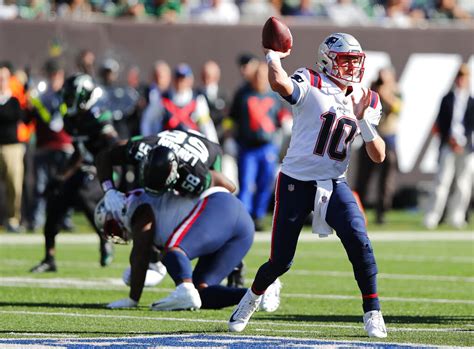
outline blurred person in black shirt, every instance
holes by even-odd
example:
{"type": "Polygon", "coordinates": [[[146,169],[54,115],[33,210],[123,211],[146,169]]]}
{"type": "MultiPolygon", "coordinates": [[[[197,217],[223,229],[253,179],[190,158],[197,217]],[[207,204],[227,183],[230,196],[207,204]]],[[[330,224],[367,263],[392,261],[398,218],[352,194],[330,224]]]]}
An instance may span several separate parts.
{"type": "Polygon", "coordinates": [[[118,135],[112,123],[112,112],[103,108],[101,101],[103,91],[88,74],[75,74],[66,79],[62,92],[62,102],[60,109],[64,117],[64,127],[67,133],[73,137],[74,152],[66,165],[51,182],[47,190],[48,196],[46,221],[44,229],[45,239],[45,258],[29,271],[36,273],[53,272],[57,270],[55,259],[55,238],[61,229],[60,224],[68,209],[73,206],[80,206],[89,221],[93,226],[100,239],[100,266],[108,266],[113,260],[112,243],[104,239],[94,224],[94,209],[102,197],[102,191],[96,175],[96,169],[94,165],[94,158],[101,151],[111,147],[118,142],[118,135]]]}

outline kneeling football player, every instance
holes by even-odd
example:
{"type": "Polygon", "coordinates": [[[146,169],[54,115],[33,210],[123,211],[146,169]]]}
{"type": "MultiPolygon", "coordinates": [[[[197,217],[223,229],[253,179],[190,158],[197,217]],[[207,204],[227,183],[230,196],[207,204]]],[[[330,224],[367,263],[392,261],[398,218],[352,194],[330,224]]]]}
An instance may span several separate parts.
{"type": "MultiPolygon", "coordinates": [[[[133,242],[131,257],[131,276],[129,297],[108,304],[108,308],[128,308],[137,306],[143,290],[151,249],[155,246],[161,250],[163,255],[162,262],[176,285],[176,290],[171,295],[152,304],[151,309],[156,310],[217,309],[237,304],[246,292],[246,288],[220,286],[221,281],[230,274],[248,252],[253,242],[254,230],[253,221],[241,202],[226,189],[222,187],[212,187],[206,190],[198,197],[180,195],[174,191],[169,190],[176,176],[177,166],[171,164],[160,182],[156,177],[148,176],[150,163],[153,158],[153,149],[144,158],[140,176],[144,188],[129,193],[125,200],[123,213],[121,217],[114,216],[113,220],[105,223],[104,231],[128,240],[130,231],[133,242]],[[190,261],[197,258],[198,261],[193,271],[190,261]]],[[[273,311],[278,308],[279,302],[280,283],[278,279],[266,292],[261,308],[267,311],[273,311]]],[[[97,211],[108,213],[102,201],[97,211]]]]}

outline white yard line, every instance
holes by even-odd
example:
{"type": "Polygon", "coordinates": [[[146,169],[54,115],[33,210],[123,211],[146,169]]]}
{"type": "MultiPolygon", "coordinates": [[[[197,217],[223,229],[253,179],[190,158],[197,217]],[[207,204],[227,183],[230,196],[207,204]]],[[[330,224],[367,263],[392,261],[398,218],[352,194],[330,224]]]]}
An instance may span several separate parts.
{"type": "MultiPolygon", "coordinates": [[[[379,273],[377,278],[384,279],[409,280],[428,281],[432,281],[459,282],[463,282],[470,283],[474,282],[474,277],[449,276],[441,275],[428,275],[406,274],[399,274],[379,273]]],[[[320,276],[343,277],[348,277],[353,278],[354,276],[353,272],[330,271],[321,271],[299,270],[292,270],[290,273],[297,275],[320,276]]]]}
{"type": "MultiPolygon", "coordinates": [[[[16,310],[12,311],[4,310],[0,310],[0,314],[30,315],[47,316],[60,316],[71,317],[96,318],[129,319],[157,321],[172,321],[196,323],[204,323],[227,324],[227,320],[219,319],[206,319],[186,318],[164,317],[159,316],[123,315],[101,314],[90,314],[63,312],[52,312],[24,311],[16,310]]],[[[255,324],[273,327],[277,326],[301,328],[335,328],[358,329],[362,329],[362,324],[358,325],[325,324],[305,323],[284,322],[276,321],[261,321],[257,319],[250,322],[251,324],[255,324]]],[[[393,327],[389,326],[387,331],[434,332],[463,332],[471,330],[464,327],[456,328],[451,328],[447,327],[441,328],[435,323],[436,328],[393,327]]]]}
{"type": "MultiPolygon", "coordinates": [[[[381,299],[384,302],[388,301],[399,302],[405,302],[428,303],[435,303],[458,304],[463,304],[470,305],[474,304],[474,300],[448,299],[425,298],[403,297],[396,297],[382,296],[381,299]]],[[[345,295],[323,294],[311,294],[289,293],[282,293],[280,297],[291,298],[321,299],[331,299],[360,300],[360,296],[345,295]]]]}
{"type": "MultiPolygon", "coordinates": [[[[474,242],[474,233],[468,232],[454,232],[450,231],[430,232],[392,232],[373,232],[368,234],[372,241],[392,241],[396,242],[411,241],[469,241],[474,242]]],[[[0,234],[0,250],[2,245],[37,244],[44,244],[44,238],[42,234],[36,234],[32,235],[26,234],[0,234]]],[[[58,244],[83,244],[98,243],[98,237],[94,234],[59,234],[57,238],[58,244]]],[[[311,242],[335,242],[339,240],[334,233],[326,238],[319,238],[315,235],[308,233],[302,233],[298,241],[311,242]]],[[[255,233],[255,241],[262,242],[269,242],[271,239],[271,235],[269,232],[255,233]]]]}
{"type": "MultiPolygon", "coordinates": [[[[424,263],[428,262],[445,263],[474,264],[474,256],[448,256],[410,255],[406,255],[402,253],[395,255],[389,255],[385,252],[382,254],[378,253],[376,257],[377,261],[388,261],[407,262],[424,263]]],[[[301,251],[297,250],[296,254],[296,258],[309,257],[315,260],[321,260],[332,259],[339,260],[346,257],[342,248],[341,249],[340,253],[333,253],[321,251],[313,252],[315,251],[301,251]]],[[[266,246],[252,246],[252,256],[269,257],[270,249],[266,246]]]]}
{"type": "MultiPolygon", "coordinates": [[[[0,277],[0,287],[14,287],[29,288],[29,287],[42,288],[80,289],[116,291],[125,291],[128,289],[120,279],[108,278],[92,280],[85,280],[69,278],[52,278],[44,279],[17,277],[0,277]]],[[[437,303],[450,304],[463,304],[470,305],[474,304],[474,300],[458,299],[417,298],[413,297],[393,297],[385,296],[381,298],[384,302],[388,301],[397,302],[437,303]]],[[[287,298],[319,299],[336,300],[360,300],[360,295],[345,295],[323,294],[287,293],[283,292],[281,296],[287,298]]],[[[151,288],[146,288],[146,292],[162,293],[166,292],[170,292],[174,289],[153,287],[151,288]]]]}
{"type": "MultiPolygon", "coordinates": [[[[79,338],[79,336],[78,335],[68,334],[46,333],[36,332],[8,332],[10,333],[4,332],[6,333],[2,333],[2,335],[18,335],[34,337],[39,337],[58,338],[79,338]]],[[[0,338],[3,340],[10,340],[9,338],[0,338]]],[[[18,338],[12,338],[11,340],[18,340],[18,338]]],[[[1,348],[1,343],[0,346],[1,348]]]]}

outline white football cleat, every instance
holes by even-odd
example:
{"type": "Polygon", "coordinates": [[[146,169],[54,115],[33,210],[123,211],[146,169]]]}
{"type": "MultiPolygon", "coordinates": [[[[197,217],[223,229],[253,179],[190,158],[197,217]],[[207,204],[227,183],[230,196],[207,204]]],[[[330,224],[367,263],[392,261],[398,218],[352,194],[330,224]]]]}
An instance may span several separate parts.
{"type": "Polygon", "coordinates": [[[199,293],[193,284],[189,282],[184,282],[177,286],[175,291],[174,291],[167,297],[162,299],[155,302],[151,305],[151,310],[161,311],[184,310],[195,310],[200,308],[202,304],[199,293]]]}
{"type": "Polygon", "coordinates": [[[278,277],[267,289],[264,294],[260,303],[259,310],[262,310],[266,312],[273,312],[277,310],[280,304],[280,293],[282,285],[278,277]]]}
{"type": "MultiPolygon", "coordinates": [[[[152,287],[157,285],[163,280],[167,273],[167,268],[160,262],[155,263],[149,263],[146,275],[144,286],[147,287],[152,287]]],[[[127,267],[123,272],[122,279],[127,286],[130,286],[131,278],[131,268],[127,267]]]]}
{"type": "Polygon", "coordinates": [[[237,306],[231,316],[228,323],[228,327],[230,332],[240,332],[244,330],[253,313],[258,309],[260,304],[263,297],[262,295],[255,295],[249,287],[246,293],[237,306]]]}
{"type": "Polygon", "coordinates": [[[123,298],[125,299],[120,299],[120,300],[109,303],[106,307],[110,309],[120,309],[133,308],[137,307],[138,303],[138,302],[130,298],[123,298]]]}
{"type": "Polygon", "coordinates": [[[383,338],[387,338],[387,332],[383,317],[381,311],[377,310],[373,310],[365,313],[363,317],[364,324],[364,328],[367,332],[370,337],[383,338]]]}

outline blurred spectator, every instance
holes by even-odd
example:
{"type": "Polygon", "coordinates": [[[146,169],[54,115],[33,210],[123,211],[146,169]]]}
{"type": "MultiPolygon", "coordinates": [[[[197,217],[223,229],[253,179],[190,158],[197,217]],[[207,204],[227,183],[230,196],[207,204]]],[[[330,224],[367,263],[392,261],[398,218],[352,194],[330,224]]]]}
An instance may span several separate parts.
{"type": "Polygon", "coordinates": [[[199,93],[205,96],[209,106],[211,118],[216,128],[219,141],[223,149],[222,166],[222,172],[234,183],[238,183],[238,175],[236,158],[237,154],[237,147],[235,141],[232,136],[230,128],[225,121],[228,116],[230,100],[228,95],[219,84],[220,80],[221,72],[219,65],[214,61],[210,60],[205,63],[202,68],[201,75],[202,86],[198,90],[199,93]]]}
{"type": "Polygon", "coordinates": [[[148,104],[143,112],[140,125],[140,135],[147,136],[157,134],[162,128],[163,107],[162,102],[162,94],[166,92],[170,88],[171,80],[171,70],[169,66],[165,61],[160,60],[155,62],[152,75],[152,82],[149,87],[147,95],[148,97],[148,104]]]}
{"type": "Polygon", "coordinates": [[[197,130],[204,134],[210,141],[218,142],[218,139],[215,127],[210,115],[209,107],[205,97],[193,90],[194,78],[191,68],[188,64],[182,63],[175,67],[173,79],[173,87],[162,96],[163,110],[162,129],[166,129],[197,130]]]}
{"type": "Polygon", "coordinates": [[[119,84],[118,80],[120,69],[120,65],[115,59],[107,58],[101,63],[98,75],[104,95],[101,102],[107,104],[103,107],[112,113],[113,123],[121,139],[128,139],[133,135],[132,132],[138,131],[139,117],[137,114],[137,106],[139,98],[137,91],[133,88],[119,84]]]}
{"type": "Polygon", "coordinates": [[[117,17],[129,17],[137,19],[144,19],[148,17],[146,11],[144,2],[141,0],[123,0],[118,2],[112,7],[112,11],[108,11],[110,15],[117,17]]]}
{"type": "Polygon", "coordinates": [[[469,67],[463,63],[456,77],[453,88],[442,100],[438,116],[433,129],[434,133],[439,135],[441,141],[438,172],[435,181],[433,191],[428,202],[428,207],[424,222],[425,226],[430,229],[436,228],[439,223],[446,205],[450,188],[454,178],[453,193],[447,205],[447,215],[448,222],[455,227],[460,228],[466,224],[466,212],[469,207],[474,177],[474,154],[473,150],[474,128],[474,99],[470,94],[469,67]]]}
{"type": "Polygon", "coordinates": [[[148,86],[141,81],[140,74],[140,69],[137,65],[133,65],[128,69],[127,76],[127,86],[137,91],[138,95],[137,110],[137,117],[138,115],[137,124],[132,131],[131,129],[130,131],[132,135],[136,135],[140,134],[140,122],[142,117],[143,111],[147,105],[147,100],[148,86]]]}
{"type": "Polygon", "coordinates": [[[69,1],[61,3],[57,5],[56,12],[57,16],[61,18],[65,18],[69,19],[78,20],[90,19],[92,14],[92,9],[90,3],[86,0],[69,0],[69,1]]]}
{"type": "Polygon", "coordinates": [[[379,71],[377,80],[372,84],[371,89],[379,94],[383,114],[377,129],[386,146],[386,156],[384,162],[377,164],[370,160],[365,148],[359,150],[359,157],[358,170],[355,190],[358,194],[364,206],[367,206],[367,195],[369,183],[373,173],[377,170],[379,174],[377,189],[376,208],[376,220],[377,224],[385,224],[385,213],[391,208],[395,186],[395,179],[398,167],[396,148],[396,135],[399,116],[401,105],[401,97],[397,83],[394,70],[391,68],[384,68],[379,71]]]}
{"type": "Polygon", "coordinates": [[[18,125],[25,117],[24,113],[17,98],[13,97],[10,85],[11,72],[7,64],[1,63],[0,66],[0,180],[5,183],[6,195],[5,200],[7,219],[5,226],[8,232],[20,232],[21,201],[24,172],[24,166],[23,159],[25,151],[24,144],[20,143],[18,125]]]}
{"type": "Polygon", "coordinates": [[[368,19],[367,15],[359,5],[351,0],[338,0],[331,4],[327,5],[326,10],[328,16],[335,24],[344,26],[349,25],[362,25],[367,23],[368,19]]]}
{"type": "Polygon", "coordinates": [[[95,55],[91,50],[85,49],[78,54],[78,55],[76,59],[76,65],[78,72],[84,73],[89,75],[93,77],[95,76],[95,55]]]}
{"type": "Polygon", "coordinates": [[[382,20],[386,23],[396,26],[401,27],[409,27],[417,23],[425,21],[425,13],[420,9],[411,8],[412,0],[388,0],[385,7],[385,18],[382,20]]]}
{"type": "Polygon", "coordinates": [[[166,22],[176,22],[178,18],[181,13],[181,2],[178,0],[145,0],[145,10],[148,15],[153,16],[157,18],[166,22]]]}
{"type": "Polygon", "coordinates": [[[191,11],[191,19],[201,22],[209,24],[237,24],[240,19],[240,14],[239,9],[235,3],[231,0],[210,0],[209,3],[205,2],[197,8],[191,11]]]}
{"type": "Polygon", "coordinates": [[[25,19],[48,19],[51,14],[51,3],[46,0],[29,0],[23,5],[19,7],[19,17],[25,19]]]}
{"type": "Polygon", "coordinates": [[[240,87],[242,87],[249,84],[259,63],[258,57],[251,53],[241,53],[237,58],[237,62],[239,69],[240,74],[243,80],[243,81],[240,87]]]}
{"type": "Polygon", "coordinates": [[[17,18],[17,17],[19,13],[19,9],[15,2],[13,1],[10,2],[6,1],[7,2],[2,1],[0,4],[0,19],[12,19],[17,18]]]}
{"type": "Polygon", "coordinates": [[[280,6],[279,1],[257,0],[248,0],[243,2],[239,5],[240,9],[241,16],[241,20],[247,20],[255,22],[259,22],[263,23],[271,16],[277,16],[281,15],[280,10],[280,6]]]}
{"type": "Polygon", "coordinates": [[[301,0],[295,1],[283,0],[281,10],[281,14],[284,16],[312,17],[316,16],[316,13],[313,8],[311,0],[301,0]]]}
{"type": "Polygon", "coordinates": [[[262,220],[266,214],[274,186],[274,181],[278,163],[278,147],[274,142],[275,133],[279,125],[279,119],[282,106],[280,99],[270,90],[267,76],[268,68],[266,63],[260,61],[247,87],[241,90],[234,98],[230,113],[237,131],[236,139],[239,146],[238,162],[240,190],[238,196],[254,220],[257,232],[262,230],[262,220]]]}
{"type": "MultiPolygon", "coordinates": [[[[50,181],[59,173],[73,151],[72,141],[70,136],[64,130],[63,118],[60,112],[60,106],[62,102],[61,91],[64,81],[64,70],[60,62],[56,59],[49,59],[44,66],[44,71],[48,81],[40,81],[37,85],[30,93],[30,102],[32,109],[31,114],[36,122],[36,149],[34,159],[35,167],[35,197],[32,215],[29,229],[33,230],[43,225],[45,220],[46,198],[46,188],[50,185],[50,181]]],[[[69,223],[63,223],[65,226],[69,223]]]]}
{"type": "Polygon", "coordinates": [[[436,0],[434,8],[433,7],[429,13],[430,19],[438,21],[463,20],[466,20],[471,18],[470,14],[458,5],[457,0],[436,0]]]}
{"type": "Polygon", "coordinates": [[[127,86],[133,88],[137,90],[140,88],[140,69],[138,66],[134,65],[130,67],[129,68],[127,72],[127,86]]]}
{"type": "Polygon", "coordinates": [[[220,143],[223,144],[224,138],[223,120],[227,116],[229,107],[229,96],[219,84],[221,75],[221,71],[219,65],[214,61],[210,60],[203,65],[201,73],[201,80],[202,84],[197,92],[205,96],[209,106],[211,119],[212,119],[216,128],[220,143]]]}

